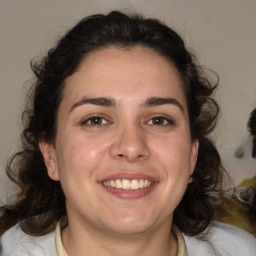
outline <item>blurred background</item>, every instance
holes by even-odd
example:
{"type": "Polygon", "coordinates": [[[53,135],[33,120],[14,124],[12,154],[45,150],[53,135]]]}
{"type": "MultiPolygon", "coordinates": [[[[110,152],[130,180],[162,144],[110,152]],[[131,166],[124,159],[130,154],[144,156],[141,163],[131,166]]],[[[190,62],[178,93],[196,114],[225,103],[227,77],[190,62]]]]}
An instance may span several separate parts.
{"type": "Polygon", "coordinates": [[[21,118],[26,92],[32,83],[33,75],[30,69],[30,60],[39,58],[44,55],[65,32],[85,16],[96,13],[105,13],[115,9],[127,12],[137,12],[146,16],[160,19],[173,28],[183,37],[189,49],[195,52],[201,64],[217,73],[220,79],[218,91],[215,96],[221,107],[222,113],[217,130],[213,136],[219,150],[225,166],[237,185],[244,178],[256,175],[256,159],[251,158],[252,140],[247,129],[247,123],[250,113],[256,106],[256,49],[255,45],[256,39],[256,0],[234,0],[230,1],[222,0],[129,0],[34,0],[0,0],[0,194],[1,201],[12,188],[4,173],[6,161],[17,149],[20,143],[19,137],[22,127],[21,118]]]}

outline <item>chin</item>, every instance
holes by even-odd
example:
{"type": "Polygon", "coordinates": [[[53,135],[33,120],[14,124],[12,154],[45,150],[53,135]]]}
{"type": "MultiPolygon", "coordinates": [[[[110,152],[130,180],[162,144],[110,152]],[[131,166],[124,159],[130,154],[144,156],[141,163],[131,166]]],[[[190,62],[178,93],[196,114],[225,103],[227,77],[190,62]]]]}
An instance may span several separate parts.
{"type": "Polygon", "coordinates": [[[104,224],[109,227],[106,228],[110,230],[112,230],[114,234],[115,233],[122,235],[134,235],[139,234],[145,232],[151,228],[152,228],[154,223],[155,223],[152,218],[148,219],[148,216],[142,215],[127,215],[125,216],[120,216],[118,217],[116,216],[107,223],[104,224]]]}
{"type": "Polygon", "coordinates": [[[138,235],[145,232],[150,229],[149,226],[151,225],[139,224],[139,225],[136,223],[132,223],[128,224],[129,223],[125,224],[115,225],[111,227],[113,233],[115,233],[119,235],[138,235]]]}

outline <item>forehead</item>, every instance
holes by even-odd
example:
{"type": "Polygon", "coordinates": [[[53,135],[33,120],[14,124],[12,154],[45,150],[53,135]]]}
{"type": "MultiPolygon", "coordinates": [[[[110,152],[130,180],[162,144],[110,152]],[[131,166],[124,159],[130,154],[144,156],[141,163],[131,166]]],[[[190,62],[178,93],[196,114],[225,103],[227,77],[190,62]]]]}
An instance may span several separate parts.
{"type": "Polygon", "coordinates": [[[135,99],[139,97],[150,97],[154,96],[165,97],[172,97],[177,98],[186,106],[186,101],[180,76],[174,65],[166,58],[149,48],[139,46],[124,48],[111,46],[89,53],[81,63],[75,73],[66,79],[65,84],[63,100],[74,101],[78,100],[81,96],[85,95],[89,97],[102,96],[112,96],[122,99],[135,99]]]}

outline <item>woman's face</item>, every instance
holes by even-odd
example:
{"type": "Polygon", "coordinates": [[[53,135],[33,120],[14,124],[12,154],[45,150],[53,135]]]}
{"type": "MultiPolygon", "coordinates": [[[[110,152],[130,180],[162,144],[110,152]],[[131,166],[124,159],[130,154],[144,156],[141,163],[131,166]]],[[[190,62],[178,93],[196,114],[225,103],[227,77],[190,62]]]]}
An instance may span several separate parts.
{"type": "Polygon", "coordinates": [[[44,156],[49,175],[54,180],[60,180],[65,195],[69,224],[86,227],[88,231],[93,229],[102,232],[112,232],[122,234],[134,234],[164,226],[169,229],[172,222],[173,212],[181,200],[188,184],[190,176],[193,172],[197,157],[198,141],[191,141],[187,106],[179,75],[174,66],[166,59],[150,49],[142,47],[135,47],[126,49],[118,48],[113,46],[91,53],[84,59],[76,73],[66,79],[63,98],[58,111],[57,130],[55,145],[40,142],[40,148],[44,156]]]}

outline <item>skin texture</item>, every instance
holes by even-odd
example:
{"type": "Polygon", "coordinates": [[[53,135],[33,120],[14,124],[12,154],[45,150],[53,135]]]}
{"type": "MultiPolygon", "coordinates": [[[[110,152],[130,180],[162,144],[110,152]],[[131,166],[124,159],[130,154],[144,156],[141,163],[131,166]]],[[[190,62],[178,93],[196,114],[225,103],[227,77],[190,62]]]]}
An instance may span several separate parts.
{"type": "Polygon", "coordinates": [[[62,232],[63,243],[68,255],[176,255],[177,246],[175,238],[170,231],[172,223],[173,212],[182,198],[188,184],[196,162],[198,147],[198,140],[191,141],[187,105],[178,72],[169,61],[152,50],[144,47],[118,48],[113,46],[89,54],[82,62],[76,73],[66,79],[62,102],[59,107],[57,125],[57,134],[54,146],[42,141],[39,146],[44,157],[49,176],[54,180],[60,180],[66,197],[66,204],[69,224],[62,232]],[[137,177],[147,175],[154,182],[148,193],[135,195],[128,191],[126,195],[110,192],[102,183],[110,175],[114,176],[137,177]],[[157,97],[162,99],[152,103],[151,97],[157,97]],[[105,97],[103,101],[89,99],[100,98],[105,97]]]}

